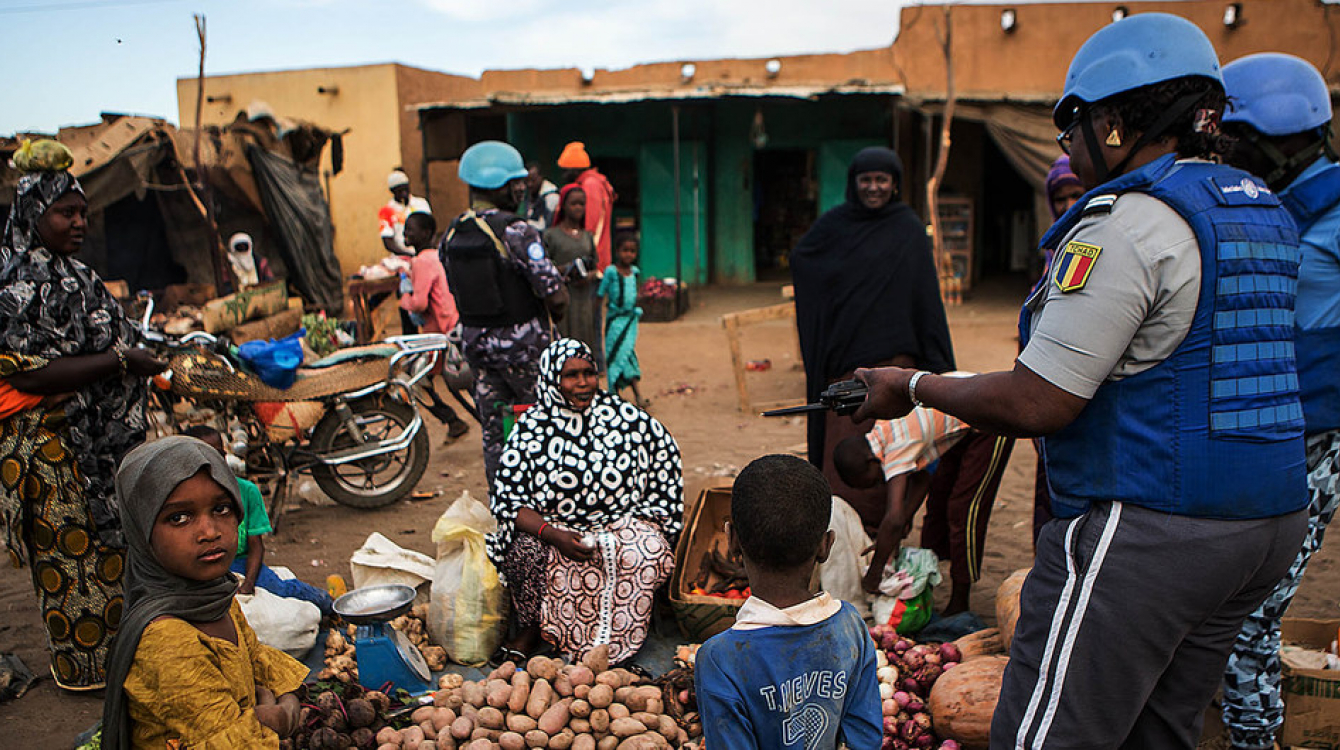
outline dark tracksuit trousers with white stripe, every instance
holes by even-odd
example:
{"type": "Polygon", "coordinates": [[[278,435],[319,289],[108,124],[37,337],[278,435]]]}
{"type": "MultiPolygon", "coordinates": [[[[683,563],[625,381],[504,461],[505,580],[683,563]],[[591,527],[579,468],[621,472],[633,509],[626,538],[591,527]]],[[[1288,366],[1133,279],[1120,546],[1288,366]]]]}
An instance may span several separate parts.
{"type": "Polygon", "coordinates": [[[1232,646],[1244,620],[1274,588],[1291,564],[1307,528],[1306,510],[1274,518],[1239,521],[1190,518],[1121,503],[1096,503],[1084,517],[1048,521],[1038,537],[1035,564],[1022,589],[1020,614],[991,734],[992,749],[1039,748],[1073,750],[1195,748],[1200,734],[1202,714],[1214,696],[1232,646]]]}

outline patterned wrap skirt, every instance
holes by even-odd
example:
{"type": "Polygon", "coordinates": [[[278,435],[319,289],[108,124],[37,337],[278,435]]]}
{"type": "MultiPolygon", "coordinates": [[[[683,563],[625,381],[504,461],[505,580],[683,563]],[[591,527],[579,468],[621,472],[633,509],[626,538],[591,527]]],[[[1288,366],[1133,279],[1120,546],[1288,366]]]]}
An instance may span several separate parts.
{"type": "Polygon", "coordinates": [[[64,443],[59,419],[36,408],[0,420],[0,498],[11,539],[9,554],[12,565],[30,567],[51,656],[50,670],[58,685],[69,690],[95,690],[104,687],[106,662],[111,641],[120,622],[123,606],[122,581],[124,562],[123,550],[103,545],[85,499],[83,482],[76,459],[64,443]]]}
{"type": "Polygon", "coordinates": [[[655,590],[670,577],[674,563],[674,550],[664,535],[648,521],[627,516],[603,530],[590,532],[595,538],[596,553],[589,562],[570,561],[551,546],[548,551],[547,583],[541,605],[541,627],[544,637],[564,653],[578,660],[599,645],[608,645],[611,665],[626,661],[638,652],[648,636],[655,590]]]}

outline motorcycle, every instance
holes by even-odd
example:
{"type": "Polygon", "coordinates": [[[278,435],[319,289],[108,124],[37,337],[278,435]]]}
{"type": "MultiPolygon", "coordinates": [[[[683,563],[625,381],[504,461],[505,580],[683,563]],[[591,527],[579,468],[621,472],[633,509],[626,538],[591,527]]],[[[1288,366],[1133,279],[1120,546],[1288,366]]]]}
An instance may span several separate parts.
{"type": "Polygon", "coordinates": [[[347,349],[300,369],[298,379],[289,389],[275,389],[244,370],[232,357],[227,342],[208,333],[194,332],[175,338],[148,328],[152,306],[145,312],[143,329],[147,343],[169,359],[168,370],[155,378],[155,403],[176,430],[174,400],[183,398],[212,410],[215,423],[237,454],[245,457],[246,472],[270,497],[270,524],[277,529],[294,475],[308,473],[330,498],[347,506],[365,509],[389,506],[412,491],[425,470],[431,449],[415,395],[415,386],[433,371],[450,344],[446,334],[423,334],[389,337],[384,344],[347,349]]]}

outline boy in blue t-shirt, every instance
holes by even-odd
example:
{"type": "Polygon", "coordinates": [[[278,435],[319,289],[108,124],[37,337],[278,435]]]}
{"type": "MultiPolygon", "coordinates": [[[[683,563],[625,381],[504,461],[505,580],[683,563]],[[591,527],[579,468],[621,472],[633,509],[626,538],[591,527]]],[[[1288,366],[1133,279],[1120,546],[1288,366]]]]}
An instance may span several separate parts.
{"type": "MultiPolygon", "coordinates": [[[[265,548],[263,535],[273,532],[259,487],[249,480],[237,478],[243,508],[243,517],[238,534],[238,550],[231,567],[232,572],[245,576],[237,591],[245,595],[253,594],[257,586],[277,596],[304,600],[316,605],[324,616],[333,616],[333,600],[329,593],[295,578],[285,579],[280,577],[264,563],[265,548]]],[[[182,434],[201,440],[226,456],[221,433],[206,425],[195,425],[184,430],[182,434]]]]}
{"type": "Polygon", "coordinates": [[[815,565],[826,560],[834,538],[828,527],[832,501],[829,483],[810,463],[792,456],[770,455],[755,460],[742,471],[734,482],[728,540],[732,554],[741,554],[752,593],[740,609],[733,627],[707,641],[696,655],[695,686],[706,746],[714,750],[758,748],[832,749],[843,743],[852,750],[878,750],[882,741],[882,718],[876,671],[875,646],[863,621],[850,604],[835,600],[827,593],[811,594],[808,585],[815,565]]]}

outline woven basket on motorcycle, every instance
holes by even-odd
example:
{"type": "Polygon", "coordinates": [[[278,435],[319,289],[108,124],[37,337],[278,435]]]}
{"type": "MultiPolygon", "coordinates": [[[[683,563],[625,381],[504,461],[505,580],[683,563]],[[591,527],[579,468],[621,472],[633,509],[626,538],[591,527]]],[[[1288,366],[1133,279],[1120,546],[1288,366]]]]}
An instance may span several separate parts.
{"type": "Polygon", "coordinates": [[[387,379],[388,360],[383,357],[346,363],[323,368],[300,370],[296,382],[289,389],[279,389],[266,385],[257,377],[231,367],[217,356],[200,352],[190,352],[171,358],[172,392],[186,397],[220,400],[266,401],[309,401],[322,397],[362,388],[387,379]]]}

